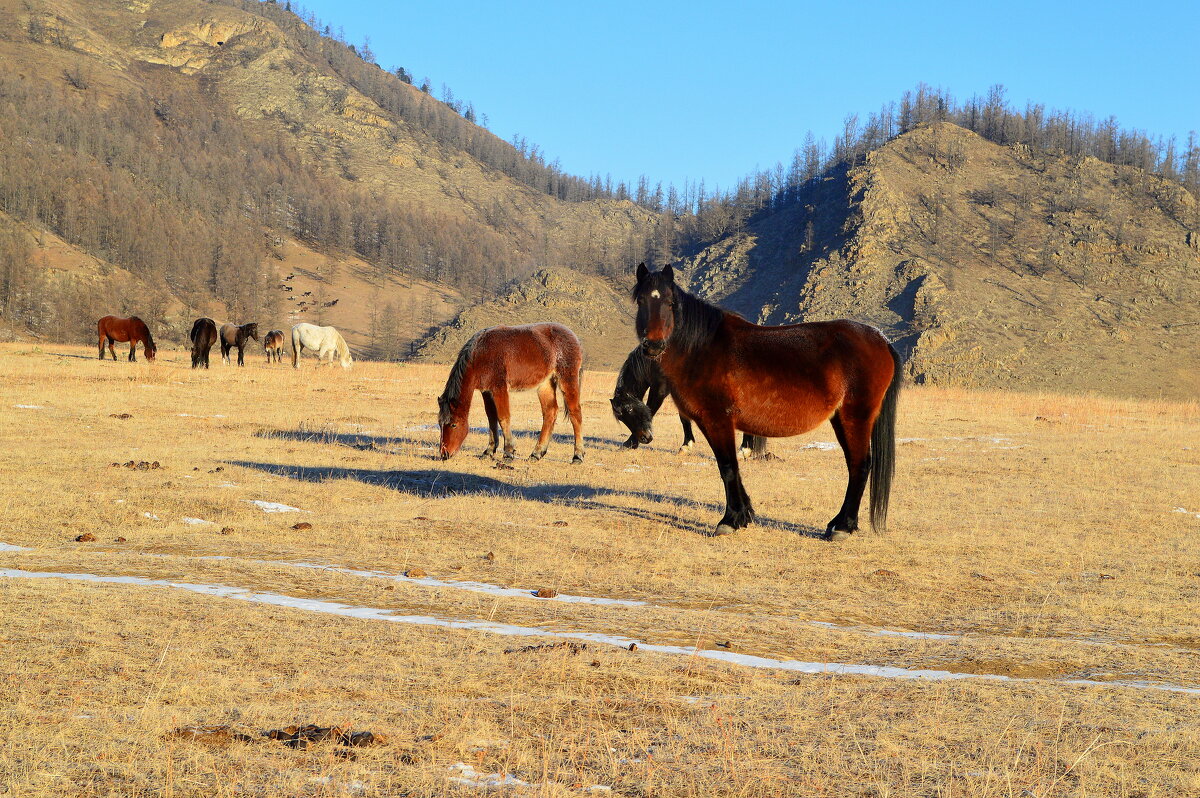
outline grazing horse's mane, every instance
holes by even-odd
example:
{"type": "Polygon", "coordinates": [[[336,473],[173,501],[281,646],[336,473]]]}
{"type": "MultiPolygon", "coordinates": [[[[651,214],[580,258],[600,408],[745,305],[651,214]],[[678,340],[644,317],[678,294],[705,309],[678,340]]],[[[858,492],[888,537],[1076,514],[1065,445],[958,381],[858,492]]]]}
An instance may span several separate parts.
{"type": "Polygon", "coordinates": [[[340,360],[344,361],[350,357],[348,346],[340,332],[340,331],[335,330],[335,347],[340,360]]]}
{"type": "Polygon", "coordinates": [[[459,353],[450,373],[444,390],[438,402],[452,401],[457,400],[461,393],[465,376],[479,337],[488,330],[482,330],[473,334],[463,346],[459,353]]]}
{"type": "Polygon", "coordinates": [[[131,316],[129,321],[135,321],[142,325],[145,332],[146,338],[145,346],[147,345],[151,352],[155,352],[157,348],[154,342],[148,325],[146,325],[138,316],[131,316]]]}

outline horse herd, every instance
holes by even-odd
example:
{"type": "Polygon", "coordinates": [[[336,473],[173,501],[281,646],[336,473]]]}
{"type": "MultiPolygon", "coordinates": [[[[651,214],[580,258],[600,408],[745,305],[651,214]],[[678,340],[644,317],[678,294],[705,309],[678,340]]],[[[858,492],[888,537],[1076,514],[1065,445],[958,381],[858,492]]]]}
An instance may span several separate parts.
{"type": "MultiPolygon", "coordinates": [[[[869,514],[874,529],[885,529],[894,466],[896,412],[903,371],[897,351],[876,328],[849,319],[778,326],[760,326],[689,294],[675,283],[671,265],[653,273],[640,263],[632,294],[636,307],[635,331],[639,342],[622,366],[611,403],[614,416],[631,430],[624,446],[632,449],[652,441],[652,418],[668,395],[673,398],[684,428],[684,449],[693,446],[692,424],[697,425],[714,452],[726,497],[726,510],[711,535],[727,535],[752,523],[755,515],[739,471],[739,452],[765,454],[765,438],[802,435],[828,419],[843,452],[849,476],[841,508],[825,528],[825,539],[838,540],[858,531],[862,496],[870,483],[869,514]],[[736,441],[737,431],[744,433],[741,448],[736,441]]],[[[530,458],[538,461],[546,455],[562,396],[574,433],[573,463],[583,462],[581,391],[583,351],[576,334],[561,324],[541,323],[518,326],[496,326],[476,332],[460,350],[438,401],[441,459],[448,460],[459,450],[469,431],[468,416],[475,391],[482,395],[490,439],[483,456],[496,456],[503,438],[502,457],[515,457],[510,417],[509,392],[536,389],[542,412],[542,428],[530,458]]],[[[241,366],[247,340],[259,340],[256,323],[223,325],[202,317],[192,325],[192,367],[208,366],[209,350],[219,340],[226,363],[234,346],[241,366]]],[[[303,349],[317,351],[320,361],[337,356],[344,368],[353,362],[344,340],[335,328],[301,323],[291,328],[293,367],[303,349]]],[[[132,362],[136,343],[142,341],[147,359],[154,360],[155,344],[142,320],[105,317],[98,322],[101,360],[106,342],[114,360],[113,341],[129,341],[132,362]]],[[[282,357],[283,331],[273,330],[262,339],[269,363],[282,357]]]]}
{"type": "MultiPolygon", "coordinates": [[[[236,346],[238,366],[244,366],[244,350],[250,340],[260,341],[257,322],[238,325],[230,323],[220,324],[207,316],[195,320],[189,335],[192,346],[192,368],[208,368],[211,349],[219,341],[223,360],[229,365],[231,352],[236,346]]],[[[147,324],[137,316],[126,318],[106,315],[97,322],[99,357],[103,361],[106,344],[114,362],[116,358],[115,342],[130,343],[129,362],[136,362],[136,345],[141,343],[147,360],[153,361],[156,355],[156,346],[147,324]]],[[[300,354],[306,349],[317,353],[319,361],[338,359],[343,368],[349,368],[353,361],[345,340],[334,327],[300,323],[291,329],[293,367],[298,368],[300,354]]],[[[285,342],[284,333],[280,330],[270,330],[261,340],[268,363],[281,363],[285,342]]]]}
{"type": "MultiPolygon", "coordinates": [[[[691,423],[696,423],[712,448],[726,493],[726,510],[712,534],[726,536],[754,521],[754,510],[741,480],[736,432],[743,431],[742,450],[765,452],[765,437],[795,437],[829,420],[846,459],[848,481],[842,506],[825,530],[826,540],[838,540],[858,531],[861,500],[870,482],[870,520],[876,531],[885,529],[894,464],[896,407],[903,376],[898,352],[875,327],[848,320],[762,327],[691,295],[676,285],[671,265],[652,273],[639,264],[634,289],[638,345],[623,365],[611,403],[614,415],[630,429],[628,448],[652,441],[651,420],[667,394],[672,397],[685,427],[685,448],[692,444],[691,423]]],[[[468,413],[475,390],[481,392],[488,420],[489,444],[483,455],[495,455],[503,434],[503,457],[515,455],[509,418],[509,390],[537,389],[542,411],[542,429],[530,459],[539,460],[545,455],[558,410],[556,395],[561,392],[574,432],[574,464],[583,461],[580,383],[583,354],[578,338],[563,325],[544,323],[520,326],[487,328],[473,335],[459,353],[438,402],[442,460],[456,454],[468,432],[468,413]]]]}

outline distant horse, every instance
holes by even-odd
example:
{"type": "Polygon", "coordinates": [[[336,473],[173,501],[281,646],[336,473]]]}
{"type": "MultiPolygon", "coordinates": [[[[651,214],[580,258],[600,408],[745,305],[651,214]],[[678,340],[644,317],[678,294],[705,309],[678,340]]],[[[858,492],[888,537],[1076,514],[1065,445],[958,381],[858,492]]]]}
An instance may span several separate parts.
{"type": "Polygon", "coordinates": [[[99,359],[103,360],[106,341],[113,360],[117,360],[114,346],[115,342],[130,343],[129,362],[136,362],[135,352],[137,343],[142,342],[146,360],[153,361],[156,355],[156,347],[148,327],[138,316],[123,318],[109,315],[99,319],[97,324],[99,355],[99,359]]]}
{"type": "Polygon", "coordinates": [[[273,361],[277,363],[281,362],[285,340],[282,330],[271,330],[263,337],[263,344],[267,359],[268,365],[273,361]]]}
{"type": "Polygon", "coordinates": [[[196,368],[202,364],[205,369],[209,368],[209,360],[210,350],[217,341],[219,336],[217,324],[212,318],[203,317],[195,320],[189,336],[192,346],[192,369],[196,368]]]}
{"type": "Polygon", "coordinates": [[[239,366],[244,366],[244,348],[248,339],[259,340],[257,323],[253,322],[238,326],[232,323],[226,323],[220,327],[220,340],[222,356],[226,364],[230,364],[230,350],[236,346],[238,351],[238,358],[237,362],[239,366]]]}
{"type": "MultiPolygon", "coordinates": [[[[630,428],[631,436],[621,445],[625,448],[638,448],[639,444],[649,444],[652,440],[652,421],[670,391],[666,378],[657,362],[645,355],[639,347],[632,351],[621,368],[614,393],[610,401],[615,418],[630,428]]],[[[740,452],[745,456],[766,457],[766,438],[744,433],[740,452]]],[[[685,437],[679,451],[690,450],[695,441],[691,421],[681,414],[680,419],[685,437]]]]}
{"type": "Polygon", "coordinates": [[[871,484],[870,511],[872,527],[881,532],[885,527],[894,465],[896,404],[902,381],[900,356],[877,329],[848,319],[772,327],[757,325],[688,294],[675,284],[671,265],[652,274],[640,263],[633,295],[637,305],[636,330],[644,353],[658,361],[669,382],[672,397],[681,413],[695,420],[714,451],[726,494],[726,511],[714,534],[729,534],[753,522],[754,510],[740,478],[734,432],[739,430],[766,437],[787,437],[807,432],[828,419],[843,450],[848,470],[848,483],[842,507],[826,528],[826,538],[834,541],[858,530],[858,513],[868,476],[871,484]]]}
{"type": "Polygon", "coordinates": [[[299,360],[302,350],[307,349],[317,352],[319,363],[328,357],[331,366],[335,352],[343,368],[349,368],[353,362],[349,349],[340,333],[332,326],[319,326],[307,323],[301,323],[294,326],[291,331],[292,343],[293,367],[298,368],[299,360]]]}
{"type": "Polygon", "coordinates": [[[481,391],[489,424],[490,444],[483,456],[494,455],[499,444],[498,427],[503,431],[505,459],[516,455],[510,425],[509,391],[537,389],[543,416],[541,434],[529,459],[536,461],[545,456],[558,410],[556,391],[561,390],[574,431],[575,445],[573,463],[583,462],[582,415],[580,403],[583,350],[575,334],[565,326],[550,322],[512,327],[498,326],[477,332],[462,348],[451,371],[444,390],[438,400],[442,459],[447,460],[457,452],[468,432],[468,417],[474,391],[481,391]]]}

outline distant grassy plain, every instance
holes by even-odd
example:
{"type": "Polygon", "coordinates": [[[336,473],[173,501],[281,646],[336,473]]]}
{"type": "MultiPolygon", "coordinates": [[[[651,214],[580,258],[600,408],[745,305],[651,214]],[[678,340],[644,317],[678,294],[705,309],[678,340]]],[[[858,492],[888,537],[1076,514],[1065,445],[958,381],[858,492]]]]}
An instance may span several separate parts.
{"type": "MultiPolygon", "coordinates": [[[[589,372],[585,379],[586,464],[572,468],[564,418],[546,461],[502,467],[476,457],[487,439],[476,431],[453,461],[436,460],[435,408],[447,367],[358,363],[352,368],[267,366],[256,349],[245,366],[190,371],[188,353],[163,350],[157,363],[97,362],[94,348],[0,345],[0,543],[0,687],[0,794],[7,796],[433,796],[496,789],[536,796],[1180,796],[1200,794],[1200,694],[1152,687],[1200,688],[1200,411],[1191,404],[910,387],[902,397],[896,482],[889,531],[830,545],[816,538],[840,503],[845,470],[828,427],[770,446],[781,459],[746,464],[745,480],[762,522],[728,539],[704,537],[721,513],[722,489],[706,445],[676,455],[681,430],[668,405],[651,446],[629,453],[607,406],[615,375],[589,372]],[[779,660],[916,669],[993,678],[902,678],[757,667],[653,649],[655,645],[779,660]],[[305,722],[383,733],[384,745],[288,747],[259,733],[305,722]],[[383,614],[492,623],[489,630],[386,621],[383,614]],[[226,726],[251,741],[172,735],[185,726],[226,726]],[[141,578],[131,584],[20,576],[17,571],[141,578]],[[300,512],[266,512],[252,501],[283,503],[300,512]],[[518,637],[495,633],[514,626],[545,633],[518,637]],[[572,596],[626,600],[621,604],[563,600],[572,596]],[[551,600],[521,594],[546,588],[563,595],[551,600]]],[[[522,456],[532,448],[539,417],[534,394],[513,401],[522,456]]]]}

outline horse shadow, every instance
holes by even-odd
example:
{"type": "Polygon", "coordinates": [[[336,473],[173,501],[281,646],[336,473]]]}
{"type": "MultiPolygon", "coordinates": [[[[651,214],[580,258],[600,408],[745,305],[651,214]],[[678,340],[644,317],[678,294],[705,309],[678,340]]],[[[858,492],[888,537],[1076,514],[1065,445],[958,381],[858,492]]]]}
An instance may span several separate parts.
{"type": "MultiPolygon", "coordinates": [[[[403,435],[378,435],[362,433],[346,433],[324,430],[263,429],[254,434],[258,437],[339,445],[360,450],[369,450],[385,448],[391,446],[428,446],[432,442],[403,435]]],[[[585,446],[601,450],[618,451],[625,441],[584,435],[585,446]]],[[[575,443],[573,435],[553,432],[551,442],[571,446],[575,443]]],[[[518,439],[538,439],[538,431],[514,430],[511,434],[518,439]]],[[[472,427],[470,432],[481,434],[483,444],[487,441],[488,429],[472,427]]]]}
{"type": "MultiPolygon", "coordinates": [[[[677,504],[680,498],[652,491],[633,491],[571,483],[553,484],[517,485],[489,476],[442,469],[423,469],[394,471],[327,466],[317,467],[233,460],[225,463],[305,482],[320,483],[335,479],[349,479],[421,498],[441,498],[454,495],[488,497],[509,496],[528,501],[622,514],[639,520],[662,524],[703,536],[711,535],[713,525],[684,518],[675,513],[627,506],[610,501],[618,497],[641,498],[660,504],[677,504]]],[[[823,530],[809,526],[760,517],[756,524],[803,536],[818,539],[823,538],[823,530]]],[[[690,506],[717,514],[724,509],[711,503],[690,501],[690,506]]]]}

